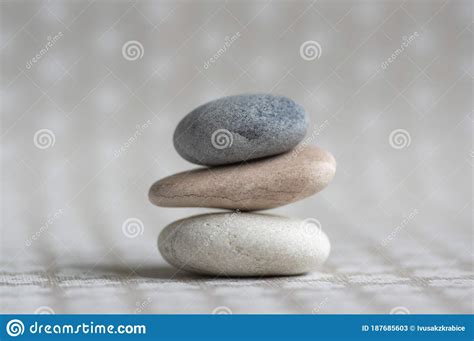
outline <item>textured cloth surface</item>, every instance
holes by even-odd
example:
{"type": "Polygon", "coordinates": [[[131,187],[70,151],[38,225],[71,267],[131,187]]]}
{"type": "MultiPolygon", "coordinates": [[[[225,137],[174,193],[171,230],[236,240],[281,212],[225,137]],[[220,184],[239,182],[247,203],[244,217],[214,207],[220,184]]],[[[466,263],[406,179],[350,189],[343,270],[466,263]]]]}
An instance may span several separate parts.
{"type": "Polygon", "coordinates": [[[1,1],[1,177],[0,308],[1,313],[203,313],[222,312],[245,313],[473,313],[472,149],[472,1],[212,1],[58,1],[1,1]],[[318,221],[332,242],[331,256],[320,271],[305,276],[249,279],[200,277],[178,272],[165,263],[156,249],[157,236],[164,226],[178,219],[213,210],[157,208],[148,203],[147,190],[157,179],[195,167],[181,158],[173,148],[173,132],[178,122],[195,107],[221,96],[252,92],[284,94],[304,106],[312,122],[306,142],[330,151],[339,163],[335,179],[323,192],[294,204],[267,212],[318,221]]]}

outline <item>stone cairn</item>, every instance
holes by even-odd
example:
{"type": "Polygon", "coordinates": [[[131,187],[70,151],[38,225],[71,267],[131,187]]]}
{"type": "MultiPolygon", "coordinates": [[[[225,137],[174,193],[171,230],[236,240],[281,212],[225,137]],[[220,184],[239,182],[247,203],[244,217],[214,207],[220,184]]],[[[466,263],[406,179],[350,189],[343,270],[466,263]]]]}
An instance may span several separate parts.
{"type": "Polygon", "coordinates": [[[163,229],[158,239],[158,248],[165,260],[179,269],[196,273],[218,276],[261,276],[302,274],[315,269],[327,259],[330,251],[330,242],[317,219],[296,219],[273,215],[249,212],[274,208],[301,200],[315,194],[325,188],[334,178],[337,163],[331,154],[304,141],[309,125],[308,115],[302,107],[289,98],[267,94],[247,94],[221,98],[199,106],[182,119],[175,130],[173,139],[175,148],[182,157],[191,163],[206,166],[167,177],[154,183],[149,192],[150,201],[157,206],[168,207],[204,207],[232,210],[224,213],[210,213],[186,218],[172,223],[163,229]]]}

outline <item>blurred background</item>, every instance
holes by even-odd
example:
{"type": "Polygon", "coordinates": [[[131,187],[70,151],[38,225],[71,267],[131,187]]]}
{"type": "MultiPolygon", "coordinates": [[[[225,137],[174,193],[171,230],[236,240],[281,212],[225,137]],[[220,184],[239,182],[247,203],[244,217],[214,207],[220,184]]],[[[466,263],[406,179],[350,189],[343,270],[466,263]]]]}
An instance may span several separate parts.
{"type": "Polygon", "coordinates": [[[3,313],[472,313],[473,282],[472,205],[473,130],[472,81],[472,2],[459,0],[369,1],[115,1],[103,0],[1,1],[1,213],[0,304],[3,313]],[[288,96],[304,106],[312,119],[308,142],[330,151],[339,163],[336,177],[326,190],[303,201],[268,212],[276,214],[318,219],[333,244],[330,258],[320,271],[300,277],[253,279],[207,278],[181,273],[168,266],[157,251],[156,240],[163,227],[179,218],[210,211],[206,209],[155,208],[146,197],[150,185],[160,178],[195,167],[177,155],[171,137],[178,122],[194,107],[222,96],[250,92],[266,92],[288,96]]]}

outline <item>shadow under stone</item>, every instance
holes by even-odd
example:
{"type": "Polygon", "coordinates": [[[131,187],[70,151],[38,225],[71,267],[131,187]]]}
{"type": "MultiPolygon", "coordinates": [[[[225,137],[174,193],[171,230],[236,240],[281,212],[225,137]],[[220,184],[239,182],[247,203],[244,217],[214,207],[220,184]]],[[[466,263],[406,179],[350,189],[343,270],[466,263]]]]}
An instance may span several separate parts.
{"type": "Polygon", "coordinates": [[[80,271],[82,274],[94,277],[95,276],[101,277],[104,276],[116,276],[125,279],[135,278],[137,277],[150,279],[171,280],[198,280],[206,277],[173,268],[173,267],[165,265],[159,265],[153,266],[151,265],[139,266],[135,264],[126,265],[122,264],[77,264],[74,265],[63,267],[62,270],[75,272],[80,271]]]}

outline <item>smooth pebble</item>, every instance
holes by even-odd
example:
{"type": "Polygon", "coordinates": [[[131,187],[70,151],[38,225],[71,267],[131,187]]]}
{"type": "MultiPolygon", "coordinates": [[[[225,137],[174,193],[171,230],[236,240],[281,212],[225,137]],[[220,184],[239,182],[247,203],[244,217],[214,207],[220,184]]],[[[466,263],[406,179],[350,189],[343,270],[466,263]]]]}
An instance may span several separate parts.
{"type": "Polygon", "coordinates": [[[279,154],[288,151],[297,145],[305,136],[309,122],[307,114],[302,107],[289,98],[267,94],[247,94],[221,98],[202,105],[195,109],[182,119],[175,130],[173,139],[176,150],[184,159],[196,164],[211,166],[227,164],[279,154]]]}
{"type": "Polygon", "coordinates": [[[288,153],[255,161],[237,166],[225,166],[209,169],[203,168],[176,174],[158,181],[150,187],[149,196],[150,201],[158,206],[169,207],[205,207],[231,209],[237,209],[244,211],[268,209],[288,204],[303,199],[320,191],[328,185],[334,177],[336,169],[336,162],[330,153],[314,146],[307,146],[288,153]]]}
{"type": "Polygon", "coordinates": [[[167,262],[179,269],[196,273],[223,276],[252,276],[293,275],[302,274],[317,268],[327,259],[330,251],[330,241],[315,219],[302,220],[270,215],[233,212],[235,213],[217,213],[195,216],[177,221],[167,226],[160,234],[158,244],[160,252],[167,262]]]}

